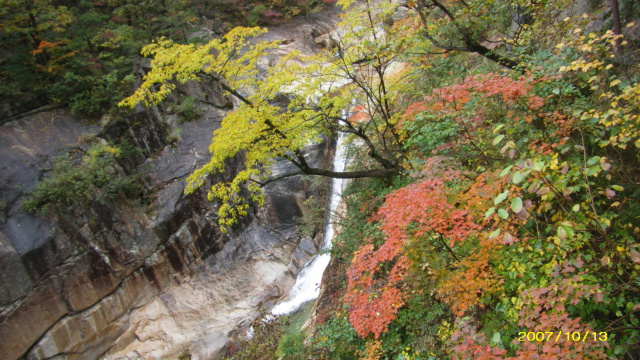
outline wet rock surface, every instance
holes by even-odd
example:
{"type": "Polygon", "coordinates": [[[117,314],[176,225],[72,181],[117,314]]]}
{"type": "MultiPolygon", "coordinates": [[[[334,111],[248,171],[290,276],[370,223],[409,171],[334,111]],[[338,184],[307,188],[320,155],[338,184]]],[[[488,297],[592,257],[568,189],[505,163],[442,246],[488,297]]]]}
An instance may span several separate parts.
{"type": "MultiPolygon", "coordinates": [[[[229,334],[250,323],[261,308],[271,306],[275,299],[287,293],[299,268],[318,247],[318,240],[304,239],[299,249],[294,218],[306,212],[303,202],[310,195],[320,196],[307,181],[294,177],[266,185],[266,207],[256,210],[228,233],[221,233],[217,226],[216,202],[207,202],[204,189],[188,196],[184,196],[185,177],[206,162],[212,134],[231,104],[217,89],[186,89],[185,93],[209,103],[201,119],[179,125],[157,110],[137,111],[129,116],[97,124],[76,119],[64,109],[45,111],[0,125],[0,352],[2,359],[136,359],[161,359],[175,357],[187,347],[194,359],[214,359],[224,352],[229,334]],[[145,193],[144,200],[122,201],[109,205],[93,202],[81,207],[70,207],[46,216],[31,215],[21,209],[21,200],[52,168],[55,157],[74,149],[87,150],[87,139],[110,141],[125,138],[142,151],[120,162],[124,172],[138,174],[145,193]],[[177,126],[180,135],[169,142],[169,135],[177,126]]],[[[327,29],[329,16],[315,16],[276,28],[265,35],[264,40],[279,39],[289,40],[278,51],[287,52],[293,49],[311,52],[318,48],[313,40],[327,29]]],[[[307,150],[317,164],[328,164],[331,156],[328,144],[321,144],[307,150]]],[[[213,181],[229,180],[238,164],[231,160],[226,172],[213,181]]],[[[289,170],[287,162],[276,162],[273,174],[289,170]]]]}
{"type": "MultiPolygon", "coordinates": [[[[83,146],[76,138],[90,129],[97,135],[97,128],[76,122],[70,117],[65,117],[62,127],[50,127],[48,134],[55,141],[51,146],[33,139],[31,149],[15,152],[15,147],[31,145],[11,126],[0,127],[2,139],[3,193],[7,206],[0,236],[0,351],[7,360],[23,356],[29,359],[61,358],[65,359],[130,358],[134,355],[147,359],[172,357],[188,346],[195,358],[213,358],[224,351],[229,333],[242,323],[248,323],[263,304],[282,294],[294,281],[288,265],[298,241],[292,216],[301,216],[303,210],[297,205],[312,193],[308,183],[295,178],[269,185],[266,190],[267,206],[249,217],[227,234],[221,233],[217,226],[216,204],[207,201],[203,190],[189,196],[183,194],[186,176],[206,161],[206,148],[222,114],[219,110],[211,110],[201,119],[182,127],[181,138],[172,146],[150,146],[149,151],[156,153],[135,167],[145,182],[152,203],[120,203],[110,206],[94,203],[85,208],[72,209],[47,216],[35,216],[25,213],[20,207],[21,198],[43,172],[41,167],[57,152],[51,148],[65,149],[83,146]],[[19,187],[11,180],[24,182],[30,186],[19,187]]],[[[314,152],[316,161],[327,161],[328,148],[323,145],[307,150],[314,152]]],[[[45,128],[51,119],[24,120],[34,129],[45,128]]],[[[147,145],[164,135],[147,133],[147,145]]],[[[226,177],[232,175],[235,164],[231,162],[226,177]]],[[[286,163],[277,163],[276,168],[286,169],[286,163]]],[[[307,252],[313,247],[306,243],[307,252]]]]}

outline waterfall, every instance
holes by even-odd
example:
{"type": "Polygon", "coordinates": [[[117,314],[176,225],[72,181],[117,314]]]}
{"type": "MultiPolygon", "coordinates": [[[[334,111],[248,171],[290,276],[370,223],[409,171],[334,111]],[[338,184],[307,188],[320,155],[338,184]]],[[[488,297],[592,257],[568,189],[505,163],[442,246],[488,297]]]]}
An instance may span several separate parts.
{"type": "MultiPolygon", "coordinates": [[[[325,251],[331,249],[332,245],[331,241],[334,234],[333,220],[334,222],[334,214],[341,199],[343,188],[344,179],[332,178],[331,195],[328,220],[323,232],[323,239],[320,254],[315,256],[306,263],[296,279],[296,281],[289,294],[289,299],[276,305],[272,310],[273,315],[287,315],[292,313],[299,309],[303,304],[309,301],[314,300],[318,297],[323,273],[330,260],[330,255],[325,251]]],[[[333,171],[340,172],[344,171],[346,164],[346,158],[344,141],[346,136],[340,132],[337,142],[336,149],[333,161],[333,171]]]]}

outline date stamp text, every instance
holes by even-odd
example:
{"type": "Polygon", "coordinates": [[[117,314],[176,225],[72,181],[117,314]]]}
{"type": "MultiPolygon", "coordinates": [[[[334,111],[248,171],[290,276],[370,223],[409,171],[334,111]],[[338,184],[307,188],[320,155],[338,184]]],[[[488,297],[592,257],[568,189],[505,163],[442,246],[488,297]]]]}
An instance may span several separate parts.
{"type": "Polygon", "coordinates": [[[557,342],[560,341],[586,342],[584,341],[608,341],[608,336],[607,332],[595,332],[591,331],[579,332],[567,332],[560,331],[556,332],[518,332],[518,341],[522,342],[525,341],[532,342],[553,341],[557,342]]]}

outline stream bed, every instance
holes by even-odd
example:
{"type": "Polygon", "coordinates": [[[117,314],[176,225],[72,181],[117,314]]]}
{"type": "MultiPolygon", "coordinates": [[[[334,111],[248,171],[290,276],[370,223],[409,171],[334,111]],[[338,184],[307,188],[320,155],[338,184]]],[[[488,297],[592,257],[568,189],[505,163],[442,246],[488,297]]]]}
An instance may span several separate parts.
{"type": "MultiPolygon", "coordinates": [[[[308,261],[298,275],[294,284],[289,293],[288,300],[281,302],[274,306],[271,312],[275,315],[288,315],[294,313],[304,304],[315,299],[319,296],[321,280],[324,272],[330,261],[330,256],[329,251],[332,246],[332,239],[334,235],[334,214],[341,200],[345,179],[333,178],[331,188],[331,195],[328,218],[324,229],[322,245],[320,249],[316,255],[308,261]]],[[[336,149],[333,161],[333,171],[340,172],[344,171],[347,161],[346,154],[345,137],[342,133],[337,140],[336,149]]]]}

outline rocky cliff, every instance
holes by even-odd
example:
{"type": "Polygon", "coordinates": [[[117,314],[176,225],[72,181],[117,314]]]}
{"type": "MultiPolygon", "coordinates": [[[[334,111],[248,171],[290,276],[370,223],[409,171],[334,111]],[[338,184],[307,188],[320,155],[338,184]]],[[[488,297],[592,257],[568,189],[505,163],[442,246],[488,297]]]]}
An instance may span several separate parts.
{"type": "MultiPolygon", "coordinates": [[[[2,359],[134,359],[172,358],[187,348],[195,359],[213,359],[225,348],[229,333],[252,320],[260,309],[285,293],[293,282],[293,276],[316,248],[318,239],[298,238],[294,218],[306,212],[304,200],[316,191],[298,177],[266,186],[266,207],[254,211],[227,234],[217,229],[216,203],[207,201],[203,190],[189,196],[183,195],[186,176],[205,162],[212,131],[216,129],[230,103],[214,89],[205,86],[201,89],[185,89],[191,96],[204,98],[210,104],[198,120],[178,125],[171,117],[156,109],[142,111],[98,124],[75,118],[64,109],[45,111],[0,125],[0,201],[0,352],[2,359]],[[96,201],[39,216],[26,213],[21,205],[25,194],[33,189],[37,181],[47,176],[56,156],[67,151],[83,151],[87,149],[86,139],[97,142],[126,140],[142,151],[119,161],[119,172],[136,173],[143,190],[138,198],[107,204],[96,201]]],[[[313,50],[317,27],[310,25],[292,34],[290,26],[269,34],[269,38],[280,36],[288,40],[282,51],[296,42],[298,48],[313,50]]],[[[314,154],[315,161],[326,165],[330,158],[329,143],[307,149],[314,154]]],[[[275,163],[274,174],[286,170],[287,163],[275,163]]],[[[236,164],[229,162],[227,174],[233,173],[236,164]]]]}

